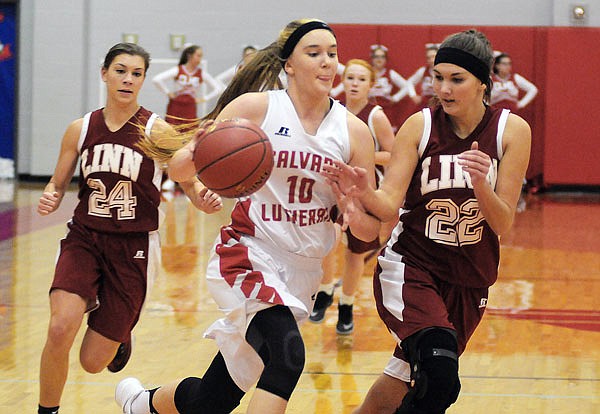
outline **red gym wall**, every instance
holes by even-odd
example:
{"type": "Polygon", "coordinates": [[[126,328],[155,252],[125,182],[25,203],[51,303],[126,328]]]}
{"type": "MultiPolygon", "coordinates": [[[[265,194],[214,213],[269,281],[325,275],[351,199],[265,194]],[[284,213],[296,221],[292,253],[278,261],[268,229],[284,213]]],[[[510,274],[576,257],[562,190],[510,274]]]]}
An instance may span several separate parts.
{"type": "MultiPolygon", "coordinates": [[[[534,27],[485,26],[476,28],[484,32],[492,43],[494,50],[508,52],[513,60],[513,72],[523,75],[538,87],[539,92],[533,102],[520,113],[532,126],[532,151],[527,177],[532,178],[543,177],[543,184],[548,185],[600,186],[600,169],[598,165],[600,158],[600,134],[598,130],[600,105],[600,82],[595,74],[600,66],[600,56],[597,52],[597,47],[600,43],[600,28],[534,27]]],[[[468,26],[440,26],[332,24],[338,39],[340,62],[344,63],[351,58],[369,59],[370,44],[382,44],[388,47],[388,66],[407,78],[425,63],[424,48],[425,43],[439,43],[449,34],[472,27],[468,26]]],[[[415,105],[406,97],[387,115],[399,124],[416,110],[415,105]]]]}

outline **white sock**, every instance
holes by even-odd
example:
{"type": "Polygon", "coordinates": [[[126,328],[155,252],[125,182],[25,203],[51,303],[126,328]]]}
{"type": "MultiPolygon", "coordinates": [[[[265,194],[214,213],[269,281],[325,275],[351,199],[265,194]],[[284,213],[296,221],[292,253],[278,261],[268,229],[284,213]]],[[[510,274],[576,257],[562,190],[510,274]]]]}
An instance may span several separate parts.
{"type": "Polygon", "coordinates": [[[339,300],[339,304],[342,305],[353,305],[354,301],[354,295],[347,295],[342,293],[340,296],[339,300]]]}
{"type": "Polygon", "coordinates": [[[139,395],[133,402],[131,406],[131,412],[134,414],[150,414],[149,399],[149,392],[150,391],[146,390],[139,395]]]}
{"type": "Polygon", "coordinates": [[[332,295],[334,291],[334,282],[330,282],[332,283],[324,284],[320,284],[318,291],[322,291],[328,294],[328,295],[332,295]]]}

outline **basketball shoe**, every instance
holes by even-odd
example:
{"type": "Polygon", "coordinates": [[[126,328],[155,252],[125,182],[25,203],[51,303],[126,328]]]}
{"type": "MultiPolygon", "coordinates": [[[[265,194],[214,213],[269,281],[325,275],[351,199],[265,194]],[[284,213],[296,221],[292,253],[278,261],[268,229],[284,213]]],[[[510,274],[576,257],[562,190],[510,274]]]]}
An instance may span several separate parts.
{"type": "Polygon", "coordinates": [[[123,414],[134,414],[132,410],[132,405],[137,398],[146,391],[141,383],[138,379],[132,377],[128,377],[119,382],[115,391],[115,402],[121,407],[123,414]]]}
{"type": "Polygon", "coordinates": [[[312,311],[309,317],[309,320],[314,323],[319,323],[323,321],[327,309],[333,302],[333,291],[331,295],[330,295],[323,291],[319,291],[317,294],[314,306],[312,311]]]}
{"type": "Polygon", "coordinates": [[[342,335],[350,335],[353,331],[354,327],[353,318],[353,305],[342,304],[338,304],[338,321],[336,325],[336,330],[337,334],[342,335]]]}
{"type": "Polygon", "coordinates": [[[132,339],[131,334],[129,341],[120,344],[114,357],[107,367],[108,371],[115,373],[121,371],[126,365],[130,358],[132,351],[132,339]]]}

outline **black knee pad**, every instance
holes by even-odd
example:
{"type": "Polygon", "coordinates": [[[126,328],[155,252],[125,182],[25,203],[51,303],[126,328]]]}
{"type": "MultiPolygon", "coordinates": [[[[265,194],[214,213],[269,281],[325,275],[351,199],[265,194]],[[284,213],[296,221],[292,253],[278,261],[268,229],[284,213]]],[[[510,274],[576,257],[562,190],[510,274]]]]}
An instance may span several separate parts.
{"type": "Polygon", "coordinates": [[[457,400],[460,389],[460,383],[458,375],[458,346],[455,332],[451,329],[434,327],[425,329],[414,334],[402,341],[401,345],[405,355],[409,361],[411,369],[411,381],[409,385],[409,390],[396,414],[443,414],[448,407],[457,400]]]}
{"type": "Polygon", "coordinates": [[[290,398],[292,393],[295,388],[303,370],[305,361],[305,351],[303,342],[299,332],[289,332],[283,340],[281,348],[277,347],[271,348],[269,354],[269,360],[256,387],[277,395],[286,400],[290,398]]]}
{"type": "Polygon", "coordinates": [[[247,339],[257,350],[266,365],[256,387],[289,400],[304,368],[305,360],[305,349],[303,341],[294,317],[289,308],[282,306],[275,306],[259,312],[253,319],[248,330],[247,339]],[[260,341],[256,339],[260,336],[260,341]]]}
{"type": "Polygon", "coordinates": [[[189,377],[183,380],[177,387],[174,397],[174,402],[177,409],[181,414],[226,414],[230,413],[239,405],[244,393],[233,381],[228,372],[222,355],[218,353],[207,370],[204,379],[193,377],[189,377]]]}

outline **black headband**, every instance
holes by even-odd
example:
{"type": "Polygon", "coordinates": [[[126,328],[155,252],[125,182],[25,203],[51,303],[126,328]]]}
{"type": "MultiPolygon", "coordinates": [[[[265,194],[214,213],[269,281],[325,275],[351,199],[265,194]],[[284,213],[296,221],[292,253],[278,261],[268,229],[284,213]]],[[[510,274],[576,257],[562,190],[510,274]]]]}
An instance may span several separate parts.
{"type": "Polygon", "coordinates": [[[438,50],[434,62],[434,66],[440,63],[450,63],[462,67],[471,73],[480,80],[482,84],[487,84],[490,76],[490,68],[483,61],[471,54],[461,49],[450,47],[443,47],[438,50]]]}
{"type": "Polygon", "coordinates": [[[286,41],[282,50],[280,56],[283,61],[287,60],[292,53],[295,47],[302,37],[312,30],[323,29],[330,31],[335,36],[333,31],[330,26],[323,22],[319,21],[310,21],[300,26],[290,35],[286,41]]]}

